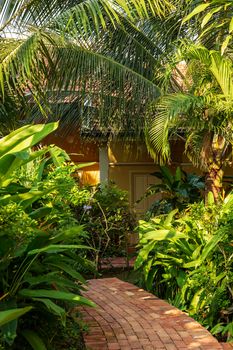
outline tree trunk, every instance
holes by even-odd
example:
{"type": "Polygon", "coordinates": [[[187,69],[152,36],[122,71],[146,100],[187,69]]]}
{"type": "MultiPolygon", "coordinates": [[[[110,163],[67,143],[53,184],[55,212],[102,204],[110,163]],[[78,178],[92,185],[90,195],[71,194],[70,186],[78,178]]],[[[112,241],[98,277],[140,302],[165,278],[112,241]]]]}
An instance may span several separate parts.
{"type": "Polygon", "coordinates": [[[206,173],[205,184],[205,199],[207,203],[208,193],[212,192],[215,202],[219,201],[223,196],[223,185],[222,185],[224,170],[223,172],[224,156],[227,145],[224,137],[217,135],[213,135],[212,141],[209,145],[209,151],[204,155],[208,156],[206,163],[208,165],[208,169],[206,173]]]}
{"type": "Polygon", "coordinates": [[[217,164],[211,164],[209,168],[209,170],[206,174],[205,181],[205,199],[207,203],[208,193],[211,192],[212,192],[214,197],[215,203],[223,197],[223,189],[222,185],[223,175],[224,173],[221,167],[217,164]]]}

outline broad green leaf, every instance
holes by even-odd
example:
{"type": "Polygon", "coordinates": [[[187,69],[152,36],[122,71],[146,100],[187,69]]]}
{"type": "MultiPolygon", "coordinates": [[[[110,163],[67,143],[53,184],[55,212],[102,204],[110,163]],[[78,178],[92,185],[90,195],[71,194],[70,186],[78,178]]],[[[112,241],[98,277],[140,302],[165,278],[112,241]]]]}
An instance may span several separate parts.
{"type": "Polygon", "coordinates": [[[190,310],[189,310],[191,314],[196,314],[198,310],[200,299],[201,295],[204,290],[204,288],[202,288],[198,290],[193,297],[193,299],[191,301],[190,306],[190,310]]]}
{"type": "Polygon", "coordinates": [[[201,249],[202,251],[202,246],[201,245],[199,246],[194,250],[192,255],[192,259],[195,260],[199,257],[200,257],[201,249]]]}
{"type": "Polygon", "coordinates": [[[148,259],[148,256],[151,251],[154,247],[156,243],[157,242],[151,242],[149,243],[142,248],[140,250],[134,265],[134,268],[137,269],[148,259]]]}
{"type": "Polygon", "coordinates": [[[169,255],[167,254],[157,253],[157,258],[160,259],[164,259],[168,261],[174,262],[179,265],[182,265],[183,263],[183,259],[178,258],[175,256],[169,255]]]}
{"type": "Polygon", "coordinates": [[[209,242],[207,243],[203,249],[201,256],[201,258],[200,256],[202,263],[205,260],[210,253],[216,250],[217,245],[222,239],[225,234],[225,232],[219,232],[211,238],[209,242]]]}
{"type": "Polygon", "coordinates": [[[56,244],[52,244],[45,247],[38,249],[32,250],[28,252],[28,255],[32,255],[40,253],[55,253],[62,252],[67,250],[76,249],[90,249],[90,247],[82,245],[74,245],[56,244]]]}
{"type": "Polygon", "coordinates": [[[146,280],[146,287],[149,291],[152,290],[153,286],[153,284],[154,278],[157,272],[157,270],[155,266],[154,265],[152,269],[149,269],[150,266],[147,266],[148,271],[148,275],[146,277],[147,270],[146,272],[144,268],[144,272],[146,280]]]}
{"type": "Polygon", "coordinates": [[[35,159],[42,156],[48,152],[49,148],[50,147],[47,147],[43,149],[42,150],[30,152],[26,150],[14,153],[10,153],[0,158],[0,185],[6,187],[12,180],[12,178],[16,169],[28,163],[29,163],[35,159]]]}
{"type": "Polygon", "coordinates": [[[20,317],[31,310],[33,308],[30,306],[27,307],[14,309],[4,311],[0,311],[0,327],[7,323],[20,317]]]}
{"type": "Polygon", "coordinates": [[[179,270],[177,278],[176,278],[178,286],[180,287],[178,288],[182,288],[184,285],[186,281],[186,274],[183,270],[179,270]]]}
{"type": "Polygon", "coordinates": [[[202,262],[201,258],[198,258],[198,259],[191,261],[187,263],[185,263],[184,262],[183,267],[188,269],[189,268],[198,268],[196,267],[200,266],[201,262],[202,262]]]}
{"type": "MultiPolygon", "coordinates": [[[[1,336],[7,344],[11,346],[14,342],[15,339],[17,335],[17,333],[18,319],[14,319],[0,327],[1,336]]],[[[9,294],[10,293],[6,293],[6,294],[2,296],[0,303],[0,311],[6,311],[14,309],[17,309],[17,300],[14,298],[7,298],[9,294]]]]}
{"type": "MultiPolygon", "coordinates": [[[[74,238],[83,234],[84,230],[84,226],[82,225],[76,225],[66,229],[64,228],[61,233],[56,234],[56,235],[51,238],[50,239],[51,243],[56,243],[63,242],[64,240],[66,241],[73,238],[74,236],[74,238]]],[[[88,249],[93,249],[92,247],[88,247],[88,249]]]]}
{"type": "Polygon", "coordinates": [[[182,238],[186,238],[186,236],[184,233],[178,232],[173,229],[172,230],[166,229],[159,229],[151,232],[146,233],[144,236],[145,239],[158,241],[167,240],[177,240],[182,238]]]}
{"type": "Polygon", "coordinates": [[[62,262],[63,261],[59,261],[59,257],[57,257],[56,260],[54,258],[52,262],[51,258],[50,260],[45,260],[45,263],[49,264],[49,266],[53,266],[56,267],[65,272],[69,275],[75,279],[82,282],[84,284],[86,284],[86,281],[78,271],[74,270],[71,266],[67,264],[62,262]]]}
{"type": "Polygon", "coordinates": [[[54,189],[55,188],[50,188],[42,191],[34,191],[32,190],[26,193],[22,193],[10,196],[11,195],[0,197],[0,205],[5,205],[9,203],[9,202],[13,202],[20,203],[23,208],[25,209],[28,207],[43,196],[53,191],[54,189]]]}
{"type": "Polygon", "coordinates": [[[56,122],[54,123],[44,124],[32,125],[28,125],[16,130],[0,140],[0,158],[4,156],[9,153],[14,153],[22,151],[30,148],[35,145],[45,137],[52,132],[58,128],[58,123],[56,122]]]}
{"type": "Polygon", "coordinates": [[[30,213],[29,214],[29,215],[32,219],[37,220],[42,218],[48,215],[52,210],[52,208],[50,207],[42,207],[40,208],[39,208],[35,210],[30,213]]]}
{"type": "Polygon", "coordinates": [[[53,290],[39,289],[35,290],[23,289],[19,291],[19,295],[20,295],[24,297],[35,298],[50,298],[60,300],[72,301],[78,304],[83,305],[94,307],[95,305],[94,303],[86,298],[82,297],[82,296],[71,293],[64,292],[53,290]]]}
{"type": "Polygon", "coordinates": [[[65,163],[63,162],[70,160],[70,158],[68,154],[62,149],[56,146],[54,146],[50,148],[49,152],[52,160],[55,166],[59,167],[65,163]]]}
{"type": "Polygon", "coordinates": [[[189,242],[188,237],[187,235],[186,238],[187,239],[177,240],[175,241],[174,248],[176,250],[182,252],[183,255],[184,253],[187,259],[192,256],[193,250],[194,249],[193,245],[189,242]]]}
{"type": "Polygon", "coordinates": [[[229,333],[232,337],[233,333],[233,322],[229,322],[225,327],[222,333],[223,334],[229,333]]]}
{"type": "Polygon", "coordinates": [[[63,291],[68,291],[65,289],[71,290],[75,290],[80,291],[81,287],[79,284],[75,283],[69,279],[65,277],[61,276],[61,271],[56,271],[43,275],[36,277],[28,277],[24,279],[24,281],[29,283],[31,288],[41,283],[46,284],[50,287],[52,283],[53,284],[63,291]]]}
{"type": "Polygon", "coordinates": [[[164,222],[164,225],[165,227],[170,226],[175,215],[178,211],[178,209],[174,209],[176,210],[171,211],[167,216],[164,222]]]}
{"type": "Polygon", "coordinates": [[[38,335],[36,332],[29,330],[24,330],[20,332],[25,338],[34,350],[47,350],[47,349],[43,341],[38,335]]]}
{"type": "Polygon", "coordinates": [[[141,220],[139,222],[139,232],[143,235],[147,232],[149,232],[154,230],[158,227],[152,222],[148,222],[141,220]]]}
{"type": "Polygon", "coordinates": [[[185,17],[182,21],[182,23],[184,23],[188,21],[194,16],[202,12],[208,7],[209,7],[211,3],[206,3],[204,4],[198,5],[194,10],[185,17]]]}
{"type": "Polygon", "coordinates": [[[46,306],[49,311],[61,318],[61,321],[64,327],[65,327],[66,321],[66,313],[65,309],[64,309],[58,305],[57,305],[49,299],[41,298],[33,298],[34,301],[37,301],[42,303],[46,306]]]}
{"type": "Polygon", "coordinates": [[[222,333],[222,331],[223,331],[225,327],[224,328],[224,323],[220,323],[222,322],[219,323],[212,328],[211,327],[210,333],[213,334],[213,335],[222,333]]]}
{"type": "Polygon", "coordinates": [[[30,286],[39,284],[44,283],[49,283],[50,285],[57,279],[57,275],[59,271],[54,271],[43,275],[43,274],[38,275],[40,276],[26,276],[28,277],[24,278],[24,282],[26,282],[30,284],[30,286]]]}

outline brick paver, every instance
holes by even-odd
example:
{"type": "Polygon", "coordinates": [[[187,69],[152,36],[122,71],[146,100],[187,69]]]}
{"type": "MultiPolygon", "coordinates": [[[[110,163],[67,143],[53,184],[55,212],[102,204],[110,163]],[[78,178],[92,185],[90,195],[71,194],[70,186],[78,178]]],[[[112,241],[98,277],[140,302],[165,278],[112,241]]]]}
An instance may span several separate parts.
{"type": "Polygon", "coordinates": [[[84,335],[85,342],[88,349],[95,350],[119,350],[141,349],[148,350],[156,349],[159,350],[216,350],[231,349],[230,345],[226,344],[221,344],[204,328],[198,323],[184,313],[162,300],[147,292],[131,284],[122,281],[116,278],[105,278],[103,279],[89,280],[89,290],[84,294],[97,304],[97,308],[83,308],[83,318],[89,326],[89,332],[84,335]]]}
{"type": "Polygon", "coordinates": [[[134,265],[136,257],[130,258],[128,261],[127,257],[116,257],[114,258],[102,258],[100,262],[100,270],[104,270],[119,269],[123,269],[132,268],[134,265]]]}

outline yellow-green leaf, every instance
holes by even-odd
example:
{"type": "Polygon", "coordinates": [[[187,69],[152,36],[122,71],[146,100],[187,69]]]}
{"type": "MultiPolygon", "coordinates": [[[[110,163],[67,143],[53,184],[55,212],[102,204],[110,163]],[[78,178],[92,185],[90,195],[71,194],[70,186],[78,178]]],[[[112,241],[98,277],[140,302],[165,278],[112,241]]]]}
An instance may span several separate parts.
{"type": "Polygon", "coordinates": [[[221,55],[223,55],[228,45],[230,40],[232,39],[232,35],[227,35],[227,36],[224,41],[221,47],[221,55]]]}
{"type": "Polygon", "coordinates": [[[229,32],[230,34],[233,30],[233,16],[232,18],[229,25],[229,32]]]}
{"type": "Polygon", "coordinates": [[[182,23],[184,23],[188,21],[194,16],[202,12],[209,6],[210,6],[210,3],[206,3],[204,4],[198,5],[196,8],[183,19],[182,23]]]}
{"type": "Polygon", "coordinates": [[[206,14],[203,19],[201,24],[201,28],[205,28],[204,27],[209,21],[213,15],[215,13],[219,11],[222,7],[223,6],[219,6],[219,7],[213,9],[206,14]]]}

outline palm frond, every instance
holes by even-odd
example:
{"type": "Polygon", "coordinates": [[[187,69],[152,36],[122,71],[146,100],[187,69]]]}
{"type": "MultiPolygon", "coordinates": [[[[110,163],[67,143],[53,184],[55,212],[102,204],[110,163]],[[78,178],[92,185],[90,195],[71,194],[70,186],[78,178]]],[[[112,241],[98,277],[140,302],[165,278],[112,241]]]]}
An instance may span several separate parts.
{"type": "Polygon", "coordinates": [[[211,65],[210,69],[211,71],[218,83],[221,88],[222,92],[227,100],[229,99],[232,100],[233,98],[233,90],[232,81],[233,77],[232,70],[232,62],[228,59],[220,55],[220,53],[212,50],[211,55],[211,65]]]}
{"type": "Polygon", "coordinates": [[[201,129],[197,130],[193,130],[189,133],[185,143],[185,152],[188,157],[191,161],[194,166],[199,167],[204,170],[206,171],[208,166],[205,161],[208,149],[210,149],[210,141],[209,143],[210,138],[208,137],[207,139],[206,135],[209,135],[208,130],[204,129],[200,130],[201,129]]]}
{"type": "Polygon", "coordinates": [[[194,2],[190,2],[188,5],[188,13],[183,22],[187,22],[189,23],[196,22],[199,26],[200,30],[200,34],[199,40],[206,46],[210,49],[217,48],[221,45],[221,51],[223,55],[228,46],[232,47],[232,38],[233,24],[232,9],[233,11],[232,1],[226,0],[212,0],[207,2],[206,1],[194,2]]]}
{"type": "Polygon", "coordinates": [[[194,128],[199,128],[201,122],[199,117],[203,104],[202,97],[188,94],[177,93],[163,96],[156,105],[156,109],[152,110],[153,120],[147,131],[147,145],[151,155],[158,162],[163,164],[169,160],[170,155],[169,136],[172,134],[182,132],[188,132],[194,128]],[[193,116],[193,111],[196,111],[197,117],[193,116]]]}
{"type": "Polygon", "coordinates": [[[114,26],[119,20],[119,14],[122,14],[130,19],[139,18],[144,18],[150,15],[163,16],[169,11],[174,10],[173,2],[166,0],[110,0],[67,0],[63,1],[59,0],[22,0],[19,6],[14,6],[14,0],[3,0],[2,11],[0,17],[2,17],[2,25],[0,31],[6,30],[6,28],[17,26],[25,27],[26,25],[40,26],[40,27],[45,25],[69,31],[71,28],[71,33],[75,28],[81,32],[90,28],[94,23],[94,28],[98,31],[100,26],[106,27],[107,21],[111,21],[114,26]]]}
{"type": "Polygon", "coordinates": [[[35,0],[22,0],[19,6],[14,7],[14,0],[5,0],[4,4],[9,7],[2,22],[2,36],[9,32],[17,40],[17,45],[5,54],[1,61],[1,68],[2,94],[7,83],[8,88],[18,93],[22,96],[26,93],[25,102],[38,118],[43,114],[50,118],[60,118],[65,109],[67,117],[71,111],[71,119],[84,120],[84,110],[87,119],[102,128],[119,129],[129,127],[138,129],[142,128],[145,111],[148,101],[156,99],[160,93],[156,85],[154,70],[159,63],[160,48],[156,41],[143,33],[141,29],[145,21],[149,22],[151,16],[161,17],[174,10],[173,1],[152,0],[148,1],[130,0],[47,0],[43,1],[35,0]],[[94,108],[85,108],[86,101],[90,101],[94,108]],[[71,107],[66,109],[67,101],[71,102],[71,107]],[[59,103],[62,97],[65,103],[59,103]]]}

